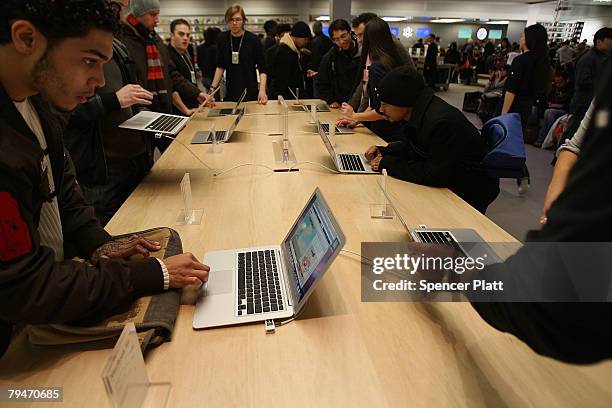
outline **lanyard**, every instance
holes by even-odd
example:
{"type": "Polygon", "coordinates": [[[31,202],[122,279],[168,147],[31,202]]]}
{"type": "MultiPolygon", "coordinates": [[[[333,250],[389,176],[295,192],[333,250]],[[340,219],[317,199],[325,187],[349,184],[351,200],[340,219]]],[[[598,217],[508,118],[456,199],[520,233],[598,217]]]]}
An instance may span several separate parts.
{"type": "MultiPolygon", "coordinates": [[[[238,53],[240,52],[243,41],[246,34],[246,31],[245,31],[242,36],[239,44],[238,53]]],[[[230,41],[230,44],[232,53],[234,52],[233,45],[233,41],[230,41]]],[[[231,34],[230,33],[230,37],[235,38],[231,36],[231,34]]]]}
{"type": "Polygon", "coordinates": [[[183,59],[187,64],[189,68],[191,71],[195,71],[195,69],[191,60],[191,58],[182,53],[180,54],[183,59]]]}

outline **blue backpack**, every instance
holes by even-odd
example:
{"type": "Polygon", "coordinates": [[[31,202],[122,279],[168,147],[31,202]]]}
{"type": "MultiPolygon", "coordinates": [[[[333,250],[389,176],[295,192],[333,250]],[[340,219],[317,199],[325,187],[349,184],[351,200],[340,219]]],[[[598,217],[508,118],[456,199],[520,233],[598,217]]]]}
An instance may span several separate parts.
{"type": "Polygon", "coordinates": [[[484,157],[483,162],[486,174],[492,177],[501,178],[520,178],[523,174],[523,170],[526,160],[526,154],[524,144],[522,127],[520,115],[517,112],[495,117],[486,122],[482,129],[482,133],[488,145],[489,149],[484,157]]]}

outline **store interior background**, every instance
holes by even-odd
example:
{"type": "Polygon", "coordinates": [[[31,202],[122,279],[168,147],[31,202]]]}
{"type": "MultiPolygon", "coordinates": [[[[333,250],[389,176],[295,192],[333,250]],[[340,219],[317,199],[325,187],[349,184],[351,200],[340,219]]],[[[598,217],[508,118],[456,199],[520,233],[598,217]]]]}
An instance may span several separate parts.
{"type": "MultiPolygon", "coordinates": [[[[226,8],[236,2],[240,3],[245,9],[249,18],[249,29],[256,32],[263,32],[263,23],[266,19],[275,18],[292,22],[300,20],[312,23],[318,17],[327,16],[347,18],[346,13],[354,16],[364,12],[373,12],[382,17],[388,17],[389,25],[398,29],[398,38],[408,47],[418,40],[417,33],[428,32],[420,29],[429,29],[441,38],[441,43],[445,46],[451,42],[463,43],[467,39],[459,37],[460,28],[471,28],[471,36],[475,41],[477,31],[482,27],[488,29],[503,29],[502,37],[508,37],[511,42],[518,41],[520,34],[525,26],[539,22],[553,22],[558,1],[536,2],[532,0],[510,1],[416,1],[380,0],[374,2],[365,0],[245,0],[241,2],[234,0],[161,0],[162,19],[159,31],[163,34],[168,31],[170,21],[175,17],[197,18],[205,16],[210,19],[209,23],[201,21],[201,31],[210,26],[224,27],[222,18],[226,8]],[[465,21],[453,23],[442,23],[430,22],[437,19],[465,19],[465,21]],[[504,24],[488,24],[497,21],[504,24]],[[406,31],[405,27],[410,27],[411,31],[406,31]]],[[[591,42],[594,33],[603,26],[612,26],[612,1],[600,0],[566,0],[561,3],[562,9],[558,15],[558,21],[566,23],[584,22],[580,37],[591,42]]]]}

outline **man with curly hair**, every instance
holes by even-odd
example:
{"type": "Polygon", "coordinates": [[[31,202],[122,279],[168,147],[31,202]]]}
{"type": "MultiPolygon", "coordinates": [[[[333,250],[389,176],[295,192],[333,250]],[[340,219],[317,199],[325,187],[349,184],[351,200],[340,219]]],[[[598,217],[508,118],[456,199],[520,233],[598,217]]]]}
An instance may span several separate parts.
{"type": "Polygon", "coordinates": [[[10,343],[13,324],[75,323],[100,320],[139,297],[206,281],[209,269],[190,254],[177,255],[162,261],[148,256],[150,251],[160,250],[160,244],[139,238],[117,242],[100,226],[91,206],[86,203],[76,180],[74,167],[62,144],[62,129],[58,122],[58,111],[69,112],[92,96],[96,88],[104,85],[103,65],[111,58],[114,32],[118,26],[118,10],[105,0],[1,0],[0,5],[0,136],[0,355],[10,343]],[[144,260],[128,261],[129,256],[142,253],[144,260]],[[72,261],[74,255],[89,259],[91,263],[72,261]]]}

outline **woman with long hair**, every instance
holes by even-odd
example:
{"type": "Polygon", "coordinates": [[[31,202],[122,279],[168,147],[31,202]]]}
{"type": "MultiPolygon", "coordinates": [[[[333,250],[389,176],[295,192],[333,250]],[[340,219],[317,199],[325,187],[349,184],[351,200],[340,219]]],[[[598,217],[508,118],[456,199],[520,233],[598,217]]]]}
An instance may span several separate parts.
{"type": "MultiPolygon", "coordinates": [[[[523,53],[513,60],[505,85],[500,114],[520,113],[524,133],[527,122],[537,97],[546,94],[551,84],[551,68],[549,56],[548,37],[546,30],[542,25],[537,24],[526,27],[520,38],[520,47],[523,53]]],[[[519,187],[519,194],[523,194],[529,186],[530,181],[527,167],[525,165],[523,177],[517,180],[519,187]]]]}
{"type": "Polygon", "coordinates": [[[401,135],[401,124],[386,121],[385,117],[378,112],[380,105],[376,90],[384,76],[393,69],[404,64],[394,42],[387,22],[378,17],[371,20],[366,24],[361,55],[361,61],[363,69],[363,90],[362,101],[367,102],[360,104],[366,108],[356,113],[348,103],[343,103],[341,110],[344,117],[338,120],[339,125],[348,126],[355,126],[361,122],[384,140],[389,141],[397,140],[401,135]]]}

